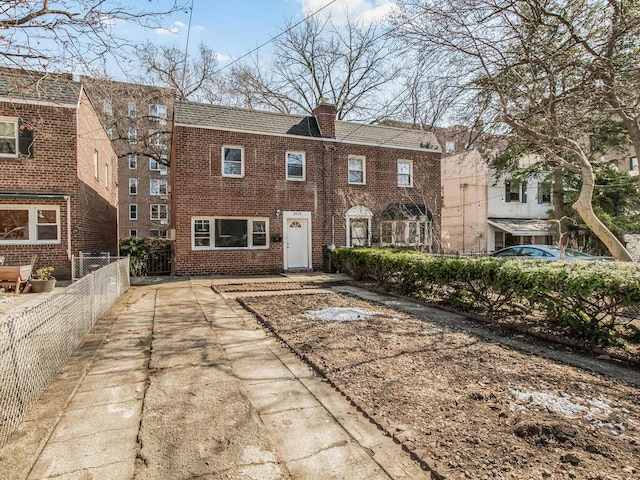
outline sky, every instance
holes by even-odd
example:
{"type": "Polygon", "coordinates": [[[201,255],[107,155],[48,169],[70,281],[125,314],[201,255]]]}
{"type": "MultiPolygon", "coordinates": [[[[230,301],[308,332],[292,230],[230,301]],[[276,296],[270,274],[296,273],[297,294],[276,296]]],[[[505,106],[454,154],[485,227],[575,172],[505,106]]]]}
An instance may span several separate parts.
{"type": "MultiPolygon", "coordinates": [[[[130,39],[132,44],[142,43],[146,40],[159,44],[186,48],[188,39],[190,52],[195,52],[201,42],[218,53],[219,66],[223,67],[261,45],[282,32],[286,20],[298,21],[309,15],[322,9],[317,15],[322,16],[330,14],[333,21],[340,22],[344,17],[346,8],[353,15],[365,22],[377,22],[389,13],[395,3],[394,0],[182,0],[189,3],[193,1],[193,15],[186,11],[178,12],[163,19],[161,28],[147,30],[127,24],[116,25],[117,34],[130,39]]],[[[162,7],[170,3],[165,0],[152,0],[152,5],[162,7]]],[[[269,44],[259,50],[259,54],[268,54],[269,44]]]]}

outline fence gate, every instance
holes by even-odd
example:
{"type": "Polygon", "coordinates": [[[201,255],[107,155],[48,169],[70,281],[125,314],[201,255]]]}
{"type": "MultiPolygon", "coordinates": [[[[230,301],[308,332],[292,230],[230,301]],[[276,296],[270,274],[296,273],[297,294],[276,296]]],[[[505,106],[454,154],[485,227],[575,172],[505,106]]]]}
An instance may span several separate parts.
{"type": "Polygon", "coordinates": [[[171,275],[172,271],[173,245],[174,242],[167,242],[163,248],[154,252],[149,258],[147,264],[147,275],[171,275]]]}

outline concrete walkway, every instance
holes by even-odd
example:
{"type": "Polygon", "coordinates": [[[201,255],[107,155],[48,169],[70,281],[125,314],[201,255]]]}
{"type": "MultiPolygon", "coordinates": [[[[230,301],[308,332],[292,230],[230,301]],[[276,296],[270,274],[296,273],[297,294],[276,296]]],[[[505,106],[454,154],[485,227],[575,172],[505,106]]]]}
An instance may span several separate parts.
{"type": "Polygon", "coordinates": [[[212,279],[196,279],[131,288],[96,326],[0,453],[0,478],[5,479],[219,479],[411,479],[430,478],[409,456],[351,406],[349,402],[261,328],[253,317],[232,298],[225,298],[211,290],[212,279]]]}

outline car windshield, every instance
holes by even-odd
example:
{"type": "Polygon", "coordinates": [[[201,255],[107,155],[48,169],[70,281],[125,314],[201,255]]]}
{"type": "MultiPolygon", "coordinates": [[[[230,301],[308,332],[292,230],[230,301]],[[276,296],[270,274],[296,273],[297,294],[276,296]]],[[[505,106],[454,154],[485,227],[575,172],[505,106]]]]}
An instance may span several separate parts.
{"type": "MultiPolygon", "coordinates": [[[[566,248],[564,252],[564,256],[569,257],[592,257],[592,255],[573,249],[569,248],[566,248]]],[[[554,246],[553,250],[560,256],[560,249],[554,246]]]]}

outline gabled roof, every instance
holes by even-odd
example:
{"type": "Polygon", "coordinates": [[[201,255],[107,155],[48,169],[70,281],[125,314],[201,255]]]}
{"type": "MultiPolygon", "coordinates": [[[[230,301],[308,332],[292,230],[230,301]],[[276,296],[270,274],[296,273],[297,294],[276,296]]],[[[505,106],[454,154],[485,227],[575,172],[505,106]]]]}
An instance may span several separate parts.
{"type": "Polygon", "coordinates": [[[61,74],[62,75],[6,69],[0,69],[0,99],[22,103],[44,103],[68,107],[77,105],[82,87],[80,82],[73,81],[69,75],[61,74]]]}
{"type": "MultiPolygon", "coordinates": [[[[294,115],[245,109],[184,101],[177,101],[174,107],[174,117],[176,125],[269,135],[286,136],[291,135],[332,141],[330,138],[322,137],[315,118],[310,116],[294,115]]],[[[418,149],[422,151],[441,151],[435,135],[428,132],[341,121],[336,121],[336,141],[340,142],[409,149],[418,149]]]]}

